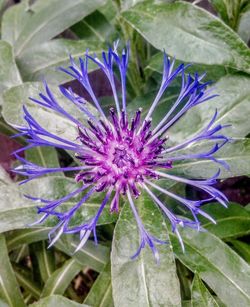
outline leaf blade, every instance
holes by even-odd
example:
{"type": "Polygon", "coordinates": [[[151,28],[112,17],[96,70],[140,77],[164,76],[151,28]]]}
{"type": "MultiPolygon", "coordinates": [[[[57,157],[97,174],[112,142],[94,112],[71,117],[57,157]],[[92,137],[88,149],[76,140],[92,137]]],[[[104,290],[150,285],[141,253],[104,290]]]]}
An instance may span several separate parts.
{"type": "Polygon", "coordinates": [[[191,306],[194,307],[219,307],[219,306],[213,297],[200,279],[197,273],[194,277],[192,285],[192,289],[191,306]]]}
{"type": "MultiPolygon", "coordinates": [[[[115,228],[113,241],[112,245],[111,262],[113,297],[115,306],[126,306],[130,305],[143,306],[181,306],[179,283],[176,273],[173,255],[168,246],[156,246],[160,252],[160,265],[157,265],[151,251],[148,247],[142,251],[139,257],[131,261],[130,258],[135,252],[138,247],[139,241],[135,221],[128,204],[126,204],[123,208],[115,228]],[[171,283],[171,291],[165,290],[170,288],[171,283]]],[[[162,217],[149,199],[145,198],[141,194],[138,206],[143,223],[152,229],[157,232],[157,237],[162,236],[166,239],[167,234],[165,229],[164,235],[160,232],[162,217]]]]}
{"type": "Polygon", "coordinates": [[[181,232],[185,247],[185,254],[182,250],[176,237],[172,233],[170,236],[174,251],[178,259],[192,271],[198,273],[200,276],[227,306],[235,306],[235,302],[239,306],[245,306],[249,304],[250,300],[250,289],[249,284],[250,266],[229,247],[224,243],[220,239],[208,232],[199,232],[189,229],[183,229],[181,232]],[[244,271],[244,274],[239,273],[244,271]]]}
{"type": "Polygon", "coordinates": [[[25,306],[20,290],[10,263],[7,250],[4,236],[0,233],[0,254],[1,258],[0,275],[0,292],[1,296],[9,305],[14,307],[15,306],[25,307],[25,306]]]}
{"type": "Polygon", "coordinates": [[[41,297],[52,296],[50,295],[59,294],[63,294],[67,288],[74,277],[78,274],[82,267],[74,258],[73,258],[66,261],[61,268],[57,269],[50,277],[45,284],[45,285],[41,294],[41,297]]]}
{"type": "Polygon", "coordinates": [[[185,2],[153,4],[150,1],[137,5],[122,14],[126,21],[157,49],[165,49],[171,55],[186,62],[194,62],[203,64],[227,66],[250,73],[249,50],[242,40],[228,27],[222,22],[207,12],[191,4],[185,2]]]}
{"type": "Polygon", "coordinates": [[[89,2],[78,0],[66,1],[68,0],[59,0],[57,1],[53,1],[47,6],[43,9],[39,11],[30,18],[29,23],[25,25],[15,43],[15,50],[17,55],[19,55],[26,49],[38,44],[45,42],[59,34],[84,17],[92,12],[100,6],[106,2],[102,0],[96,0],[89,2]]]}

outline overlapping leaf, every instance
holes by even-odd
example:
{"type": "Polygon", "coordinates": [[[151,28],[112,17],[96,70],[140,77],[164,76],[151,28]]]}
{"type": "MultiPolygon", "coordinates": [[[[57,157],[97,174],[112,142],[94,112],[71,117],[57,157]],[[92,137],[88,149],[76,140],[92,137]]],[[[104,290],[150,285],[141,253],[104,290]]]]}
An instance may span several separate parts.
{"type": "Polygon", "coordinates": [[[11,87],[18,85],[22,83],[22,80],[15,62],[13,54],[12,48],[8,43],[4,41],[0,41],[0,93],[2,94],[3,91],[11,87]]]}
{"type": "Polygon", "coordinates": [[[52,1],[46,6],[42,9],[35,13],[30,17],[29,22],[24,25],[17,38],[14,44],[16,54],[19,55],[26,49],[45,42],[59,34],[72,25],[87,15],[91,13],[100,6],[106,2],[102,0],[96,0],[89,2],[78,0],[66,1],[68,0],[58,0],[56,1],[52,1]]]}
{"type": "Polygon", "coordinates": [[[16,306],[25,307],[25,305],[17,282],[12,268],[9,259],[7,250],[4,236],[1,233],[0,238],[0,255],[1,259],[0,274],[0,295],[3,300],[10,306],[16,306]]]}
{"type": "MultiPolygon", "coordinates": [[[[1,232],[14,229],[25,228],[30,224],[38,219],[37,210],[37,203],[30,201],[23,196],[23,194],[33,195],[35,197],[41,197],[47,199],[56,199],[64,196],[68,193],[76,188],[76,183],[72,179],[54,176],[41,179],[37,179],[23,185],[21,191],[16,184],[11,182],[2,170],[2,174],[0,184],[0,191],[4,201],[1,202],[0,211],[0,216],[1,220],[0,227],[1,232]]],[[[85,221],[92,217],[95,214],[99,207],[100,202],[96,199],[95,201],[86,203],[74,217],[73,223],[77,223],[85,221]]],[[[114,221],[116,217],[114,215],[110,215],[108,208],[105,209],[99,221],[100,224],[114,221]]],[[[75,201],[68,202],[62,206],[62,210],[67,210],[74,205],[77,200],[76,198],[75,201]]],[[[57,221],[52,219],[45,225],[50,226],[54,225],[57,221]]]]}
{"type": "Polygon", "coordinates": [[[110,263],[108,263],[104,269],[100,274],[91,289],[88,295],[84,301],[84,303],[88,304],[93,307],[101,307],[99,306],[106,307],[113,307],[114,305],[112,295],[111,274],[110,267],[110,263]]]}
{"type": "Polygon", "coordinates": [[[219,239],[219,238],[208,232],[198,232],[194,230],[184,228],[181,233],[185,246],[185,254],[181,249],[180,245],[176,237],[172,234],[170,234],[170,238],[173,245],[174,252],[181,262],[186,265],[189,269],[198,274],[227,306],[235,306],[244,307],[250,305],[250,289],[249,285],[250,271],[250,266],[228,246],[219,239]]]}
{"type": "Polygon", "coordinates": [[[213,297],[200,279],[198,275],[196,274],[193,281],[192,288],[192,295],[191,306],[194,307],[219,307],[219,306],[216,301],[213,297]]]}
{"type": "MultiPolygon", "coordinates": [[[[247,138],[245,139],[237,139],[227,144],[219,150],[219,152],[214,156],[224,161],[230,166],[228,170],[222,166],[212,161],[207,159],[191,160],[183,160],[175,164],[171,172],[182,175],[192,178],[206,178],[211,177],[216,174],[219,168],[221,171],[218,178],[225,178],[249,174],[250,170],[249,164],[250,158],[250,142],[247,138]]],[[[190,147],[190,151],[184,151],[189,154],[191,150],[194,153],[203,153],[207,151],[212,148],[212,145],[208,143],[204,144],[198,145],[190,147]]]]}
{"type": "Polygon", "coordinates": [[[44,298],[35,303],[32,304],[31,307],[53,307],[57,306],[64,307],[91,307],[89,306],[84,304],[80,304],[66,298],[62,296],[58,295],[51,295],[51,296],[44,298]]]}
{"type": "MultiPolygon", "coordinates": [[[[18,65],[25,81],[39,81],[44,78],[51,84],[57,84],[57,85],[72,79],[64,73],[59,72],[57,68],[61,66],[66,67],[69,65],[69,57],[70,55],[77,60],[84,55],[87,49],[89,49],[91,54],[94,53],[98,54],[102,51],[104,46],[101,42],[96,41],[82,40],[78,40],[56,39],[31,48],[30,48],[23,53],[18,59],[18,65]]],[[[98,67],[90,64],[89,67],[89,72],[90,72],[98,67]]]]}
{"type": "Polygon", "coordinates": [[[220,238],[226,240],[233,238],[242,237],[248,235],[250,232],[250,213],[243,207],[239,204],[233,203],[229,203],[228,208],[224,208],[218,203],[211,203],[203,206],[204,211],[206,212],[216,220],[217,224],[215,225],[201,217],[200,219],[203,223],[202,225],[208,230],[215,235],[220,238]]]}
{"type": "MultiPolygon", "coordinates": [[[[157,246],[160,252],[160,263],[158,266],[149,247],[145,247],[138,258],[131,260],[130,257],[135,253],[138,248],[140,243],[137,231],[136,223],[130,208],[127,203],[123,209],[116,225],[112,246],[111,261],[112,285],[114,302],[115,306],[126,306],[130,305],[143,306],[181,306],[180,300],[179,283],[176,275],[174,259],[172,251],[168,246],[157,246]]],[[[168,239],[167,231],[162,220],[161,214],[147,197],[140,196],[137,208],[146,227],[156,236],[164,240],[168,239]]]]}
{"type": "Polygon", "coordinates": [[[126,21],[140,33],[142,34],[144,38],[156,48],[161,50],[164,49],[171,55],[186,62],[194,62],[202,64],[217,65],[222,65],[250,73],[250,51],[241,39],[229,28],[217,18],[205,11],[191,4],[183,2],[172,3],[154,4],[151,2],[144,2],[133,7],[122,14],[126,21]]]}

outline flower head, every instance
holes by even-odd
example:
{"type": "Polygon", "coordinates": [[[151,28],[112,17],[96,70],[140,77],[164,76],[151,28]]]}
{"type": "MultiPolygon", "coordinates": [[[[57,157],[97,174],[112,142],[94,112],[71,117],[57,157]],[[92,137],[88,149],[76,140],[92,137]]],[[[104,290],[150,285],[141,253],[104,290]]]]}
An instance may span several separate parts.
{"type": "Polygon", "coordinates": [[[96,109],[95,115],[88,107],[85,99],[73,92],[71,88],[59,87],[62,94],[82,112],[88,117],[87,125],[68,113],[59,103],[45,82],[44,93],[40,93],[38,98],[30,98],[33,102],[43,107],[54,110],[74,123],[78,133],[77,139],[65,139],[48,131],[38,123],[24,106],[24,118],[28,124],[24,127],[19,127],[20,135],[26,136],[28,144],[22,150],[38,146],[50,146],[75,152],[76,157],[79,161],[79,165],[61,168],[46,168],[30,162],[18,155],[19,150],[15,154],[23,164],[16,168],[14,172],[28,177],[24,182],[28,181],[48,173],[72,171],[76,172],[75,179],[81,185],[70,193],[60,199],[52,200],[39,199],[31,196],[26,196],[42,204],[38,208],[38,213],[43,215],[36,223],[41,223],[51,216],[55,216],[58,220],[58,224],[50,233],[51,245],[59,238],[62,233],[80,233],[80,241],[78,249],[82,247],[92,233],[97,243],[96,228],[97,222],[105,206],[110,205],[110,212],[119,212],[121,200],[127,198],[138,226],[141,242],[133,257],[138,256],[142,248],[148,245],[158,260],[157,244],[167,243],[158,239],[147,231],[140,218],[134,199],[140,197],[141,192],[145,191],[162,213],[171,222],[172,230],[177,236],[183,248],[184,246],[178,230],[179,227],[189,227],[200,230],[199,214],[216,223],[201,207],[204,202],[216,200],[226,207],[227,198],[213,186],[219,175],[219,171],[211,178],[203,180],[197,180],[179,177],[171,174],[168,170],[175,167],[175,160],[208,159],[227,168],[227,164],[213,156],[229,139],[220,132],[225,127],[215,123],[217,116],[217,111],[204,129],[180,144],[173,146],[168,146],[166,133],[187,111],[195,106],[211,99],[215,96],[207,87],[208,83],[202,83],[204,75],[191,75],[187,73],[188,65],[181,64],[176,69],[175,60],[171,61],[164,53],[163,70],[163,77],[159,90],[146,115],[142,119],[142,108],[138,109],[131,117],[126,110],[126,73],[128,68],[129,52],[129,45],[124,49],[120,56],[117,50],[119,45],[115,44],[114,48],[102,53],[102,60],[95,56],[90,56],[88,50],[83,58],[79,58],[78,64],[70,56],[70,66],[59,70],[78,80],[89,94],[96,109]],[[115,107],[110,108],[109,114],[105,114],[91,86],[88,76],[88,61],[95,62],[105,74],[109,81],[114,97],[115,107]],[[176,77],[180,77],[182,81],[178,97],[169,110],[157,125],[153,126],[151,117],[163,94],[176,77]],[[177,195],[157,184],[157,179],[165,179],[172,180],[195,187],[206,192],[207,199],[194,201],[177,195]],[[70,221],[74,214],[94,193],[103,193],[103,199],[95,216],[88,221],[82,221],[82,224],[72,227],[70,221]],[[188,219],[177,216],[167,207],[153,191],[158,191],[175,200],[191,212],[193,220],[188,219]],[[205,140],[213,145],[205,152],[190,154],[178,154],[178,151],[205,140]],[[67,211],[63,212],[59,209],[60,205],[77,195],[81,196],[79,201],[67,211]],[[121,89],[121,100],[116,87],[114,69],[115,65],[120,73],[121,89]]]}

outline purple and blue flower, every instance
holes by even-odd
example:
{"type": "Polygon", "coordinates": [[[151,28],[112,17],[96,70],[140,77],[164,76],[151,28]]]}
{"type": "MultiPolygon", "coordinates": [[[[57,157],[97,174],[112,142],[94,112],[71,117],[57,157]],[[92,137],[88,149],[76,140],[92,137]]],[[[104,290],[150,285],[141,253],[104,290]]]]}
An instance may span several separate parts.
{"type": "Polygon", "coordinates": [[[108,52],[102,52],[102,60],[86,52],[84,57],[79,59],[79,64],[70,56],[70,67],[59,69],[79,81],[88,93],[97,111],[91,111],[85,99],[77,95],[71,88],[59,87],[60,91],[69,102],[74,104],[88,118],[87,125],[66,111],[60,104],[46,83],[44,85],[44,93],[40,93],[38,98],[30,98],[34,103],[57,112],[74,123],[78,133],[77,139],[65,139],[48,131],[38,123],[25,106],[23,108],[26,127],[18,127],[20,132],[16,136],[26,136],[28,144],[22,150],[38,146],[50,146],[73,152],[79,161],[79,165],[75,166],[56,168],[46,168],[30,162],[18,155],[20,150],[15,153],[23,165],[16,167],[15,172],[28,177],[23,183],[46,174],[60,172],[76,172],[75,179],[78,184],[75,190],[60,199],[48,200],[27,196],[33,200],[41,203],[37,210],[41,217],[36,223],[41,223],[52,216],[58,218],[58,225],[50,232],[51,246],[64,233],[80,233],[80,241],[77,250],[81,248],[92,234],[97,243],[96,226],[99,218],[104,208],[109,205],[111,212],[119,212],[120,205],[125,197],[129,203],[138,227],[141,243],[133,257],[138,256],[142,248],[148,245],[158,260],[157,244],[167,243],[158,239],[148,232],[139,215],[134,199],[138,198],[144,190],[166,218],[170,221],[173,231],[177,236],[183,249],[184,247],[178,228],[183,227],[189,227],[200,230],[199,214],[215,223],[214,219],[202,210],[202,205],[207,202],[216,200],[226,207],[227,197],[213,186],[219,175],[219,171],[211,178],[200,180],[184,178],[170,174],[169,169],[175,168],[175,161],[197,159],[208,159],[219,165],[228,168],[225,162],[214,157],[215,153],[230,140],[220,132],[225,126],[215,123],[217,116],[217,111],[204,129],[180,144],[168,147],[168,130],[190,109],[213,98],[215,96],[207,87],[209,82],[201,82],[206,74],[192,76],[186,72],[189,65],[182,64],[175,68],[175,60],[171,61],[165,53],[163,63],[163,76],[159,90],[144,118],[140,107],[132,117],[127,111],[126,94],[126,76],[129,60],[129,46],[125,47],[120,56],[117,50],[118,46],[115,42],[114,48],[109,48],[108,52]],[[105,113],[91,86],[88,75],[88,61],[94,62],[105,74],[110,84],[113,93],[114,107],[110,108],[109,115],[105,113]],[[157,125],[153,126],[151,118],[167,88],[178,76],[182,80],[179,94],[176,100],[157,125]],[[207,198],[202,200],[190,200],[177,195],[156,183],[160,179],[173,180],[199,189],[207,193],[207,198]],[[102,193],[103,199],[97,212],[93,218],[74,227],[70,226],[71,219],[75,213],[95,193],[102,193]],[[155,190],[173,199],[191,212],[193,220],[177,216],[161,201],[155,190]],[[211,148],[205,152],[190,154],[178,154],[179,149],[183,152],[186,148],[203,141],[209,141],[211,148]],[[80,200],[68,211],[62,212],[58,208],[65,202],[78,195],[80,200]],[[115,66],[120,75],[121,95],[118,93],[114,70],[115,66]]]}

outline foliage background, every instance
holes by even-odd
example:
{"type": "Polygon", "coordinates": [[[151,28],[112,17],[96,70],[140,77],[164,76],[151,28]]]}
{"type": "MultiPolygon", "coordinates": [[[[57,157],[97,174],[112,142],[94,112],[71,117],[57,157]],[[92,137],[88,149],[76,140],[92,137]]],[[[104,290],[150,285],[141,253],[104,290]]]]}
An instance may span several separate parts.
{"type": "MultiPolygon", "coordinates": [[[[73,179],[63,176],[49,176],[35,180],[23,186],[18,186],[17,181],[21,179],[7,173],[16,162],[7,157],[10,151],[24,144],[24,140],[20,138],[17,143],[6,139],[15,132],[11,126],[23,123],[21,108],[23,104],[28,105],[32,111],[48,128],[67,137],[74,127],[59,116],[32,104],[27,97],[37,95],[44,77],[54,86],[68,82],[65,76],[55,71],[56,67],[67,64],[69,54],[76,58],[82,55],[87,47],[98,54],[110,43],[118,38],[123,42],[130,40],[132,53],[128,76],[129,108],[130,113],[141,105],[146,113],[161,77],[162,49],[180,61],[193,63],[191,71],[207,71],[207,79],[213,79],[219,96],[212,101],[189,112],[170,132],[176,142],[201,129],[211,117],[215,107],[219,110],[219,122],[232,124],[227,133],[235,139],[220,154],[231,166],[230,172],[224,171],[220,174],[222,179],[250,174],[250,142],[248,136],[250,132],[250,52],[247,45],[250,38],[250,2],[246,0],[227,0],[193,1],[189,3],[183,1],[93,0],[24,0],[10,7],[11,1],[0,0],[1,28],[0,55],[0,103],[1,161],[4,168],[0,168],[0,306],[92,306],[96,307],[161,306],[250,306],[250,250],[247,240],[250,232],[249,181],[244,177],[218,184],[225,189],[231,199],[239,202],[231,202],[227,210],[215,204],[206,205],[204,209],[218,221],[216,226],[204,220],[202,225],[208,231],[197,233],[187,229],[181,231],[187,251],[182,252],[176,239],[150,201],[146,198],[141,197],[138,206],[142,218],[152,232],[163,236],[168,232],[170,247],[160,247],[161,263],[157,266],[149,250],[145,249],[137,260],[129,261],[138,243],[137,230],[129,208],[125,203],[119,216],[110,215],[107,209],[102,216],[98,230],[101,243],[96,247],[90,240],[77,254],[73,253],[79,238],[66,236],[59,240],[54,247],[47,249],[47,234],[54,221],[39,228],[28,228],[27,224],[36,219],[36,205],[23,198],[23,193],[49,198],[61,197],[75,185],[73,179]],[[236,194],[231,192],[237,182],[236,194]]],[[[37,148],[26,153],[29,159],[44,166],[67,165],[75,162],[66,153],[52,149],[37,148]]],[[[187,176],[204,178],[213,174],[215,170],[209,161],[178,163],[173,172],[187,176]]],[[[110,90],[94,66],[90,78],[103,105],[107,107],[111,104],[110,90]]],[[[168,91],[152,120],[156,120],[168,109],[178,92],[178,81],[168,91]]],[[[79,217],[87,218],[93,215],[100,201],[96,197],[82,208],[79,217]]],[[[169,183],[168,189],[182,192],[189,196],[194,196],[198,193],[169,183]]],[[[82,95],[86,95],[76,82],[70,82],[74,89],[82,95]]],[[[168,203],[178,214],[185,214],[173,203],[168,203]]]]}

